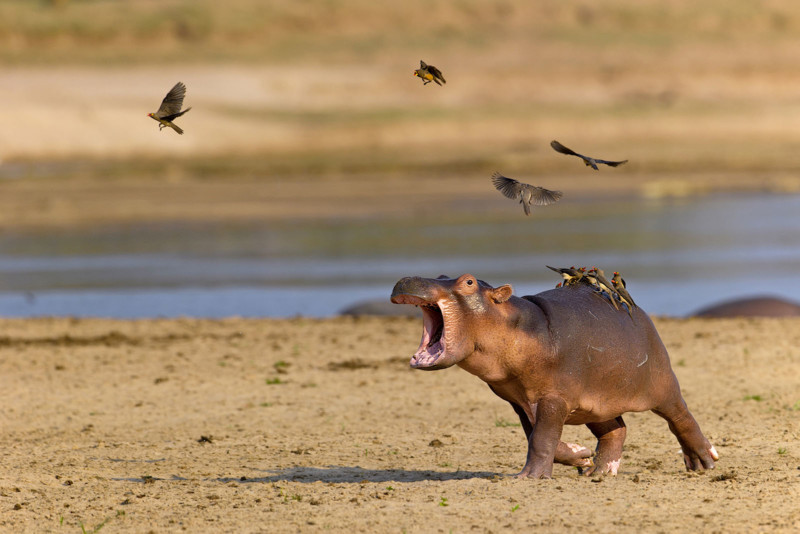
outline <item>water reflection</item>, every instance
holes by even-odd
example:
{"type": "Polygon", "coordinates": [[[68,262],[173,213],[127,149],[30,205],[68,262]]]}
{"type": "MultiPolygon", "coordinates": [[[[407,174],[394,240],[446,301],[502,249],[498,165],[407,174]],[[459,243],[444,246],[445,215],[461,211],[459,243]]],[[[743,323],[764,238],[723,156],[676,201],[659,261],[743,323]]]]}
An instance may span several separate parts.
{"type": "Polygon", "coordinates": [[[681,315],[713,302],[734,296],[772,294],[800,301],[800,290],[793,280],[800,272],[800,197],[770,195],[748,196],[727,195],[675,202],[624,201],[563,204],[559,209],[541,210],[531,217],[487,215],[477,210],[464,213],[444,213],[433,219],[406,221],[328,221],[319,223],[143,225],[35,235],[7,234],[0,236],[0,314],[7,316],[58,315],[125,317],[188,316],[327,316],[358,300],[387,297],[394,282],[402,276],[473,273],[493,284],[512,282],[519,294],[533,293],[553,286],[559,279],[543,265],[599,265],[607,271],[622,270],[636,299],[649,313],[681,315]]]}

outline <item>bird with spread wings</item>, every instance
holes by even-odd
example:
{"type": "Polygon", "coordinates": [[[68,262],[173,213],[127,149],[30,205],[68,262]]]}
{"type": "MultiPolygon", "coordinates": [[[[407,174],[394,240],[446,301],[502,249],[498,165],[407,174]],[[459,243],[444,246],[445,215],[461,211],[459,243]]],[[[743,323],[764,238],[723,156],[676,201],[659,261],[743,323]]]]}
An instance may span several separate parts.
{"type": "Polygon", "coordinates": [[[186,91],[186,87],[182,82],[178,82],[168,93],[163,100],[157,112],[153,113],[148,113],[148,116],[159,122],[159,131],[165,127],[170,127],[181,135],[185,132],[172,121],[189,111],[191,107],[181,111],[186,91]]]}
{"type": "Polygon", "coordinates": [[[627,162],[629,160],[617,161],[611,161],[585,156],[574,151],[568,148],[554,139],[550,144],[554,150],[562,154],[575,156],[581,158],[584,162],[586,166],[590,166],[595,170],[599,170],[596,164],[604,164],[612,167],[616,167],[627,162]]]}
{"type": "Polygon", "coordinates": [[[554,191],[520,182],[511,178],[506,177],[496,171],[491,178],[495,188],[508,198],[518,200],[522,204],[525,214],[530,216],[530,205],[543,206],[557,202],[564,194],[560,191],[554,191]]]}

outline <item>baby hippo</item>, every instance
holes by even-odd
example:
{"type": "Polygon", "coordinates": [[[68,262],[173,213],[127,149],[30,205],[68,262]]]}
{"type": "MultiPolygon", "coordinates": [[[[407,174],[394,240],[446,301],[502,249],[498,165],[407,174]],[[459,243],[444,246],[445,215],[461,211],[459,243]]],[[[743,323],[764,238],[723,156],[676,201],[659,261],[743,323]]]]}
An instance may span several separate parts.
{"type": "Polygon", "coordinates": [[[528,440],[527,460],[518,477],[551,478],[554,462],[586,468],[584,474],[617,474],[627,429],[621,414],[651,410],[665,419],[680,443],[687,470],[712,469],[718,456],[685,404],[665,348],[651,320],[641,308],[633,308],[631,317],[625,310],[618,310],[588,285],[581,284],[519,298],[512,295],[512,286],[505,285],[495,288],[467,273],[456,279],[408,277],[397,282],[390,297],[393,303],[419,305],[423,312],[423,332],[420,346],[409,363],[414,369],[435,370],[457,365],[485,381],[496,395],[509,402],[518,415],[528,440]],[[560,441],[564,424],[585,424],[599,440],[594,454],[585,447],[560,441]]]}

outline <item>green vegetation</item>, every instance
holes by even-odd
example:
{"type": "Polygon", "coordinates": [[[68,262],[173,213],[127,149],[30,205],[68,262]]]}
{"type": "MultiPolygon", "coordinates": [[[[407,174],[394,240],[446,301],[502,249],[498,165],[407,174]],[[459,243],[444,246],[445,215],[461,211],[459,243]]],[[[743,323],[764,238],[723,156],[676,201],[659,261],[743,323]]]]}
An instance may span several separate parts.
{"type": "Polygon", "coordinates": [[[87,530],[82,522],[79,523],[80,529],[81,527],[82,534],[94,534],[100,531],[106,524],[111,518],[107,518],[90,530],[87,530]]]}
{"type": "Polygon", "coordinates": [[[498,427],[521,427],[521,423],[519,422],[509,421],[504,418],[500,417],[502,418],[497,418],[495,421],[495,426],[498,427]]]}

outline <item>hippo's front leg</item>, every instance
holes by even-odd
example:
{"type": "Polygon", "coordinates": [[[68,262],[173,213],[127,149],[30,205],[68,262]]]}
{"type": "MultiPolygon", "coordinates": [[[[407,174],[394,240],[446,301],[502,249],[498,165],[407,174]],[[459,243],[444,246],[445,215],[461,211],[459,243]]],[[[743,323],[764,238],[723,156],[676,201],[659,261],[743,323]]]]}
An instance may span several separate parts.
{"type": "Polygon", "coordinates": [[[562,398],[546,397],[539,399],[535,406],[535,422],[528,443],[528,451],[526,463],[523,469],[516,477],[520,478],[524,477],[535,478],[551,478],[555,458],[564,424],[569,412],[566,402],[562,398]]]}
{"type": "MultiPolygon", "coordinates": [[[[554,461],[559,464],[576,467],[581,474],[584,468],[592,468],[594,464],[593,458],[594,452],[586,447],[578,444],[559,441],[555,454],[554,461]]],[[[533,424],[529,415],[523,408],[514,402],[509,402],[519,418],[527,440],[529,441],[531,437],[533,429],[533,424]]]]}

